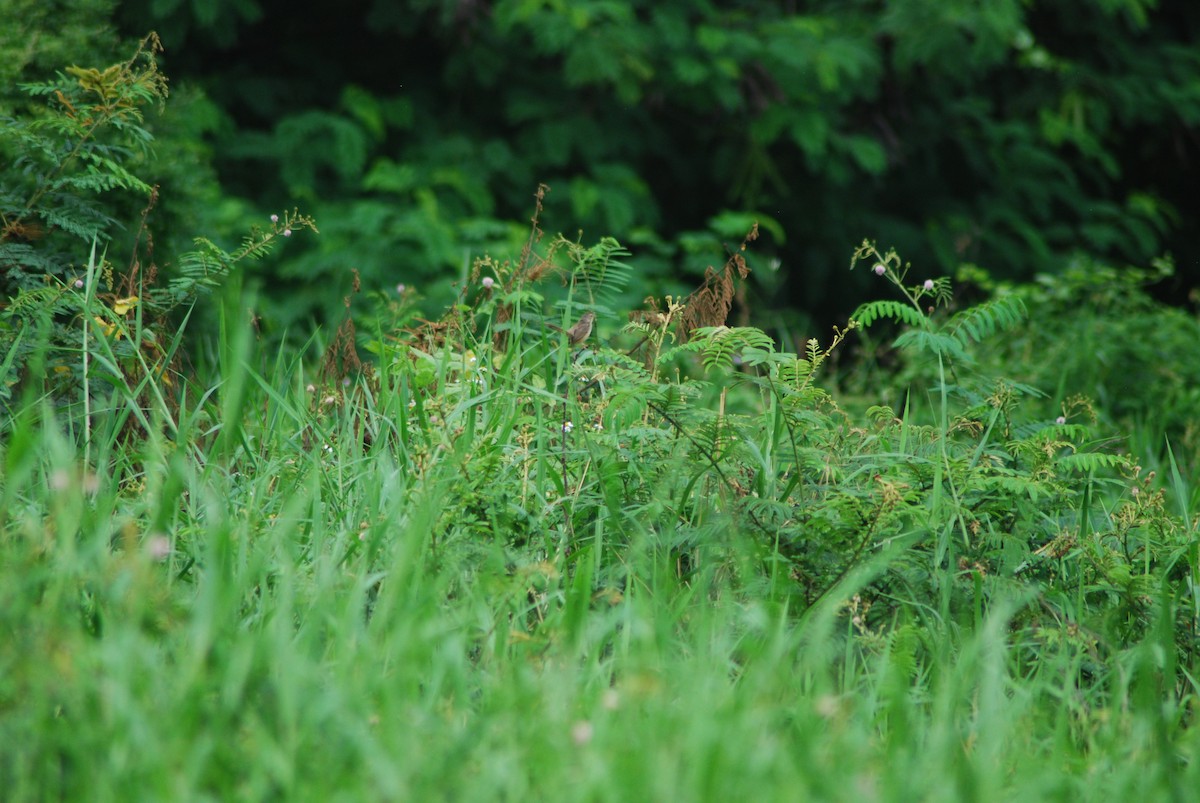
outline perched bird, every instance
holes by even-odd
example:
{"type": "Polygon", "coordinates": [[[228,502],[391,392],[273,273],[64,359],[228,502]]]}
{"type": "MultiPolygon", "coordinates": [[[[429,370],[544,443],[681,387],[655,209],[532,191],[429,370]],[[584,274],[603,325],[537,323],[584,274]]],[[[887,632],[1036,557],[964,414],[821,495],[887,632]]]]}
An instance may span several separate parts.
{"type": "Polygon", "coordinates": [[[592,329],[595,316],[594,312],[588,311],[583,314],[577,323],[565,332],[568,337],[570,345],[574,346],[582,343],[590,336],[592,329]]]}

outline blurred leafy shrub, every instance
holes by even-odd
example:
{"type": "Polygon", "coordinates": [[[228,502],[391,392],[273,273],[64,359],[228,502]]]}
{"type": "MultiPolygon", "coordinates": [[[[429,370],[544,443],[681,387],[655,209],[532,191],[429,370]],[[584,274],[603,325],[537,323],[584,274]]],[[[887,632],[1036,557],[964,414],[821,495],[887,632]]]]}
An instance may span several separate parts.
{"type": "MultiPolygon", "coordinates": [[[[1040,274],[1031,282],[1002,281],[976,265],[963,265],[958,274],[963,297],[981,302],[956,315],[997,308],[1020,309],[1021,320],[1006,320],[1003,337],[982,338],[971,350],[955,349],[956,375],[960,380],[1006,376],[1023,384],[1029,397],[1025,404],[1045,417],[1097,421],[1132,438],[1126,445],[1150,466],[1166,460],[1168,444],[1181,465],[1191,470],[1200,454],[1200,432],[1194,412],[1200,408],[1200,365],[1193,356],[1200,337],[1200,322],[1193,313],[1159,302],[1149,291],[1170,281],[1176,269],[1170,259],[1154,259],[1149,268],[1115,267],[1078,253],[1057,272],[1040,274]]],[[[915,391],[913,415],[926,419],[931,411],[924,393],[935,384],[939,365],[927,350],[910,351],[914,336],[911,332],[890,341],[893,330],[881,340],[874,334],[864,337],[861,361],[848,369],[843,379],[846,389],[865,398],[885,399],[892,404],[905,404],[902,397],[915,391]]],[[[900,270],[896,256],[873,254],[900,270]]],[[[911,325],[911,309],[908,316],[882,315],[911,325]]],[[[887,303],[904,309],[900,301],[887,303]]]]}
{"type": "Polygon", "coordinates": [[[37,0],[7,0],[5,6],[5,25],[0,28],[0,111],[8,115],[18,108],[31,108],[28,95],[20,90],[19,84],[40,75],[49,75],[66,63],[108,64],[120,45],[112,20],[116,0],[82,0],[68,4],[41,2],[37,0]]]}
{"type": "Polygon", "coordinates": [[[32,96],[47,100],[44,114],[5,120],[4,151],[12,156],[0,194],[0,213],[3,223],[0,258],[6,269],[4,291],[27,290],[43,285],[47,276],[63,281],[70,266],[69,249],[110,237],[108,231],[117,225],[112,203],[104,195],[119,190],[149,198],[153,189],[129,170],[127,164],[146,150],[151,136],[142,125],[144,106],[165,103],[168,83],[156,67],[157,39],[151,36],[128,61],[101,70],[71,66],[57,81],[26,85],[32,96]]]}
{"type": "Polygon", "coordinates": [[[1021,297],[1030,312],[1030,323],[982,351],[979,357],[997,370],[1001,367],[1046,391],[1049,405],[1062,407],[1077,393],[1092,398],[1099,413],[1121,430],[1136,435],[1140,440],[1132,446],[1148,459],[1162,456],[1168,438],[1176,455],[1192,466],[1200,454],[1200,426],[1195,415],[1200,406],[1200,365],[1195,356],[1200,337],[1200,322],[1193,313],[1158,302],[1148,290],[1171,279],[1176,267],[1169,259],[1154,260],[1149,268],[1115,267],[1079,254],[1058,273],[1039,275],[1034,282],[1011,286],[995,285],[982,273],[966,269],[964,277],[974,277],[999,297],[1021,297]]]}
{"type": "Polygon", "coordinates": [[[569,227],[615,234],[633,251],[643,294],[679,290],[667,277],[699,277],[737,239],[719,223],[729,210],[751,210],[775,238],[758,246],[762,262],[779,269],[756,271],[761,306],[796,304],[832,323],[856,306],[865,288],[862,275],[847,277],[836,268],[866,233],[948,276],[967,261],[1012,281],[1054,271],[1079,248],[1106,261],[1143,264],[1167,251],[1183,252],[1197,205],[1185,171],[1200,155],[1200,52],[1193,45],[1200,5],[1136,0],[1073,0],[1057,3],[896,0],[881,5],[815,1],[780,5],[592,0],[570,2],[424,0],[403,4],[364,0],[351,12],[320,16],[296,13],[282,0],[219,0],[207,4],[130,0],[119,11],[129,26],[155,25],[163,32],[177,77],[199,82],[225,113],[216,140],[224,188],[269,209],[300,202],[320,219],[325,234],[301,261],[264,273],[289,317],[322,306],[322,289],[348,287],[353,267],[369,288],[421,287],[436,307],[456,295],[447,277],[462,278],[474,255],[506,252],[520,236],[506,221],[522,219],[536,182],[551,185],[547,217],[569,227]]]}
{"type": "MultiPolygon", "coordinates": [[[[179,254],[192,248],[191,234],[199,229],[223,236],[234,236],[246,214],[245,204],[221,195],[206,139],[221,119],[217,109],[194,85],[171,86],[171,102],[138,120],[140,142],[125,141],[120,163],[146,187],[159,187],[159,196],[148,222],[159,264],[169,265],[179,254]]],[[[31,86],[51,84],[65,65],[109,65],[129,51],[147,28],[141,27],[128,38],[119,36],[113,21],[115,0],[88,0],[66,4],[13,0],[7,7],[6,24],[0,34],[0,118],[22,121],[21,126],[55,113],[45,96],[28,92],[31,86]]],[[[133,250],[135,238],[147,234],[133,226],[146,204],[147,192],[140,188],[135,192],[112,192],[90,196],[89,204],[105,210],[106,224],[101,236],[123,253],[133,250]]],[[[10,168],[31,157],[11,131],[0,139],[0,163],[10,168]]],[[[12,171],[6,175],[5,191],[18,195],[22,181],[26,185],[35,178],[12,171]]],[[[120,137],[108,128],[109,145],[117,142],[120,137]]],[[[75,254],[76,263],[85,255],[75,254]]]]}
{"type": "MultiPolygon", "coordinates": [[[[13,104],[0,132],[0,151],[12,157],[0,169],[0,402],[7,404],[23,381],[34,396],[45,393],[68,406],[80,401],[83,426],[90,427],[94,395],[112,386],[118,386],[117,415],[131,415],[125,402],[153,394],[161,413],[168,400],[156,385],[178,369],[181,329],[171,316],[189,317],[195,298],[220,286],[242,261],[264,255],[278,239],[302,228],[314,228],[312,220],[295,212],[273,217],[269,231],[254,228],[238,250],[226,251],[211,240],[198,238],[160,274],[153,227],[148,221],[159,202],[159,190],[134,172],[155,173],[148,157],[153,136],[146,126],[145,110],[166,104],[168,79],[158,69],[159,39],[150,33],[128,59],[105,68],[70,66],[50,81],[22,85],[34,103],[13,104]],[[108,251],[119,243],[130,251],[124,266],[108,251]],[[121,242],[114,236],[131,219],[139,222],[121,242]]],[[[177,145],[166,150],[179,160],[175,170],[206,164],[202,155],[177,145]]],[[[148,418],[134,414],[139,426],[149,427],[148,418]]],[[[195,176],[201,187],[206,174],[195,176]]]]}

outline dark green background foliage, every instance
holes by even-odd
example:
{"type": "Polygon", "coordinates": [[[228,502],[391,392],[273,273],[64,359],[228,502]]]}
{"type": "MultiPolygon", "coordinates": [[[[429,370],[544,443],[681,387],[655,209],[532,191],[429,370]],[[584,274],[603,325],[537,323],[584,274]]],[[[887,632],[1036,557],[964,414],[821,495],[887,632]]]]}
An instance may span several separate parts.
{"type": "Polygon", "coordinates": [[[159,157],[147,182],[164,184],[158,227],[163,250],[171,237],[241,232],[246,218],[297,204],[316,217],[323,236],[258,269],[283,321],[338,306],[356,268],[372,290],[404,283],[432,299],[431,312],[451,296],[450,282],[479,254],[511,255],[521,240],[538,181],[552,186],[544,219],[549,230],[613,236],[630,247],[645,282],[629,291],[632,304],[646,291],[680,290],[739,241],[751,216],[762,221],[766,234],[751,254],[758,308],[805,312],[827,325],[856,308],[867,274],[845,275],[845,258],[865,236],[895,247],[926,274],[950,273],[971,262],[1006,280],[1056,272],[1078,250],[1104,262],[1143,265],[1168,251],[1179,257],[1179,274],[1158,289],[1180,297],[1200,274],[1184,240],[1198,211],[1187,173],[1200,157],[1200,5],[1122,0],[735,3],[487,0],[391,2],[364,0],[300,9],[279,0],[145,0],[54,3],[5,0],[6,34],[0,34],[4,106],[23,103],[11,81],[43,79],[64,63],[111,64],[116,23],[127,41],[156,28],[168,49],[162,64],[175,89],[166,117],[153,120],[159,157]],[[211,149],[224,194],[219,196],[204,170],[211,149]]]}
{"type": "MultiPolygon", "coordinates": [[[[973,261],[1008,279],[1054,270],[1077,249],[1105,260],[1143,264],[1166,251],[1186,254],[1186,224],[1198,211],[1186,174],[1200,156],[1200,5],[1136,0],[921,0],[754,3],[474,0],[399,2],[363,0],[301,10],[281,0],[133,1],[119,10],[127,34],[158,28],[168,49],[164,69],[180,83],[199,83],[224,112],[216,149],[223,184],[263,209],[297,202],[316,216],[323,235],[309,254],[280,270],[296,310],[329,295],[329,278],[347,287],[352,266],[378,287],[405,281],[426,290],[480,251],[514,241],[537,181],[551,184],[547,220],[552,229],[612,235],[634,248],[636,264],[653,277],[700,271],[740,239],[741,211],[778,223],[756,248],[760,297],[827,315],[852,310],[859,293],[844,278],[845,257],[865,235],[894,246],[930,274],[973,261]]],[[[1197,265],[1181,261],[1182,281],[1195,282],[1197,265]]]]}
{"type": "MultiPolygon", "coordinates": [[[[61,202],[73,205],[68,215],[89,216],[95,224],[87,231],[51,226],[37,246],[37,264],[16,265],[0,254],[0,286],[6,296],[19,287],[45,284],[44,275],[63,276],[86,261],[93,234],[99,237],[101,248],[113,240],[112,258],[128,263],[141,212],[147,205],[147,193],[139,189],[102,192],[51,193],[29,210],[26,205],[79,142],[54,121],[54,96],[32,93],[27,84],[50,82],[70,66],[103,69],[129,58],[149,28],[135,35],[121,36],[114,26],[115,0],[0,0],[0,116],[6,129],[0,137],[0,206],[9,221],[24,217],[27,223],[45,224],[48,210],[61,202]],[[18,134],[18,129],[42,127],[45,133],[59,132],[58,152],[41,152],[18,134]]],[[[102,149],[142,183],[161,186],[161,199],[149,221],[158,253],[152,248],[142,254],[149,264],[157,255],[168,266],[182,252],[191,249],[193,236],[215,233],[213,227],[235,232],[245,227],[237,217],[242,205],[223,199],[212,163],[211,145],[205,140],[220,120],[218,109],[199,91],[199,86],[171,86],[169,103],[147,111],[144,123],[153,140],[150,144],[127,128],[109,129],[103,126],[97,139],[84,144],[102,149]]],[[[99,183],[104,170],[93,170],[85,163],[65,166],[84,175],[75,183],[86,182],[88,172],[99,183]]]]}
{"type": "Polygon", "coordinates": [[[263,0],[97,0],[69,3],[0,0],[0,650],[0,745],[0,785],[6,800],[289,797],[536,799],[728,798],[929,799],[1178,798],[1197,786],[1198,530],[1198,317],[1154,297],[1195,283],[1185,228],[1197,212],[1185,171],[1199,154],[1200,70],[1195,3],[954,1],[751,4],[554,2],[348,3],[321,16],[263,0]],[[686,304],[659,297],[618,336],[620,319],[649,292],[680,292],[725,263],[686,304]],[[597,312],[597,334],[573,345],[560,332],[583,305],[597,312]],[[547,236],[523,252],[539,181],[554,187],[539,218],[547,236]],[[749,292],[737,287],[743,237],[757,219],[749,292]],[[357,271],[365,290],[339,310],[357,271]]]}

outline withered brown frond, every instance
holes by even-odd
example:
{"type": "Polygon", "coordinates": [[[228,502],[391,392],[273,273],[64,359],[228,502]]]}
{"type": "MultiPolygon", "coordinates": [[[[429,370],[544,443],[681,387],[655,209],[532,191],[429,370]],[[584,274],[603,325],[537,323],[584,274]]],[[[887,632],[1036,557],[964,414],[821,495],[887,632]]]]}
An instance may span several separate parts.
{"type": "Polygon", "coordinates": [[[344,298],[345,316],[333,339],[325,351],[320,376],[324,382],[339,382],[352,374],[357,374],[362,371],[363,365],[357,353],[355,325],[350,311],[351,299],[360,289],[360,279],[357,269],[352,269],[353,278],[352,293],[344,298]]]}
{"type": "Polygon", "coordinates": [[[417,319],[420,325],[403,329],[403,334],[411,337],[422,344],[423,350],[431,352],[440,348],[449,340],[456,338],[461,330],[461,321],[456,317],[448,316],[435,322],[425,319],[417,319]]]}
{"type": "Polygon", "coordinates": [[[689,296],[677,330],[678,343],[686,342],[691,331],[698,328],[725,325],[734,300],[740,294],[740,287],[735,278],[744,280],[750,272],[743,255],[749,244],[758,238],[758,225],[756,221],[736,252],[731,254],[720,271],[710,267],[706,271],[704,283],[689,296]]]}

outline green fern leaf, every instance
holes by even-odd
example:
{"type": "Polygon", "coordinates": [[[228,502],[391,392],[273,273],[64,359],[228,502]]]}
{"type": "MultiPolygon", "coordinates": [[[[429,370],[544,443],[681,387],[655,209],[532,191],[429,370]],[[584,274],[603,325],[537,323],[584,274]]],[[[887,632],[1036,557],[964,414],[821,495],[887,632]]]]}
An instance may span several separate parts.
{"type": "Polygon", "coordinates": [[[947,323],[947,328],[964,347],[971,342],[980,342],[1000,331],[1010,330],[1026,319],[1027,311],[1023,301],[1018,296],[1007,296],[985,302],[958,313],[947,323]]]}
{"type": "Polygon", "coordinates": [[[864,328],[868,327],[878,320],[884,318],[914,327],[925,329],[928,325],[928,319],[920,311],[905,303],[893,300],[879,300],[865,303],[859,307],[850,318],[864,328]]]}
{"type": "Polygon", "coordinates": [[[731,367],[735,355],[745,348],[750,348],[760,351],[774,351],[774,342],[763,331],[749,327],[732,327],[705,327],[695,330],[692,334],[692,342],[698,344],[702,354],[702,360],[706,370],[717,366],[731,367]]]}
{"type": "Polygon", "coordinates": [[[1081,452],[1062,456],[1057,461],[1058,465],[1069,471],[1088,473],[1108,469],[1132,469],[1131,459],[1128,455],[1096,452],[1081,452]]]}
{"type": "Polygon", "coordinates": [[[575,283],[586,291],[589,296],[613,307],[619,306],[618,299],[628,286],[633,274],[633,268],[622,260],[632,254],[612,237],[605,237],[593,246],[585,248],[576,243],[569,243],[569,255],[574,265],[575,283]]]}
{"type": "Polygon", "coordinates": [[[921,330],[909,330],[897,337],[894,344],[897,348],[908,349],[916,352],[948,357],[955,360],[966,362],[970,359],[962,344],[952,335],[921,330]]]}

